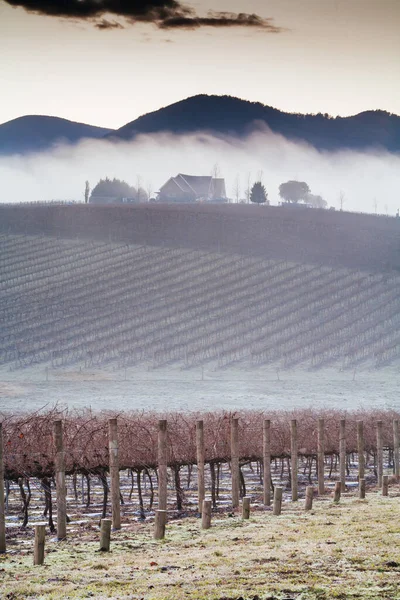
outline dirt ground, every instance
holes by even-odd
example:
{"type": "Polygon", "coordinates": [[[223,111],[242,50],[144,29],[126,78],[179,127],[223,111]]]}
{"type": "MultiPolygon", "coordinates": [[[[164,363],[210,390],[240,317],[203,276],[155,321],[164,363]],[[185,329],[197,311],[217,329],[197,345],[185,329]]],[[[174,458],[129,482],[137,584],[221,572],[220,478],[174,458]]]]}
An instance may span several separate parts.
{"type": "Polygon", "coordinates": [[[400,493],[397,485],[390,487],[389,498],[382,498],[380,492],[369,492],[365,501],[358,500],[354,494],[344,494],[339,504],[334,504],[330,495],[315,501],[312,512],[304,512],[304,500],[284,503],[282,515],[275,518],[269,509],[253,511],[250,520],[243,521],[238,514],[226,513],[213,515],[212,529],[202,531],[200,521],[196,517],[169,520],[164,541],[154,541],[152,522],[140,523],[124,522],[122,530],[112,533],[111,553],[99,553],[99,533],[97,525],[89,524],[69,526],[69,538],[62,543],[47,535],[45,565],[34,567],[32,563],[33,530],[27,535],[15,536],[9,541],[8,554],[0,556],[0,597],[6,599],[110,598],[138,600],[270,600],[274,599],[319,600],[363,598],[395,600],[400,598],[400,493]]]}
{"type": "Polygon", "coordinates": [[[11,372],[7,366],[0,367],[0,412],[37,410],[45,406],[59,405],[77,408],[90,407],[94,410],[109,409],[111,405],[121,410],[187,411],[194,410],[287,409],[307,407],[327,407],[350,410],[366,407],[400,409],[400,365],[380,370],[363,368],[355,371],[342,371],[332,368],[315,372],[304,370],[281,370],[275,367],[214,369],[210,367],[183,370],[173,365],[163,369],[152,369],[150,365],[143,364],[123,369],[114,369],[110,366],[102,369],[86,369],[75,366],[54,369],[39,365],[11,372]]]}

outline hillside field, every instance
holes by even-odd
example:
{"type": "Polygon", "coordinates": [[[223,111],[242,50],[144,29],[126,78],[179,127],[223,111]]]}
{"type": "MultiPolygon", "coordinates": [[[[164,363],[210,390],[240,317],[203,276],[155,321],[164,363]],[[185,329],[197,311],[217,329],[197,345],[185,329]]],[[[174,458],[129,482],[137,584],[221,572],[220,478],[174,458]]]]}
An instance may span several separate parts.
{"type": "Polygon", "coordinates": [[[150,246],[182,248],[283,260],[319,265],[358,268],[368,271],[388,271],[400,269],[400,218],[296,207],[261,206],[236,204],[223,205],[209,204],[168,204],[146,203],[137,205],[93,205],[78,204],[73,206],[41,205],[0,205],[0,233],[43,235],[85,240],[110,241],[150,246]]]}
{"type": "Polygon", "coordinates": [[[55,368],[73,364],[89,368],[112,363],[120,368],[144,362],[156,369],[176,363],[183,369],[208,364],[220,369],[235,364],[256,367],[269,364],[286,370],[300,366],[315,369],[334,365],[342,369],[353,369],[366,362],[377,368],[399,361],[400,354],[400,272],[383,272],[189,249],[90,241],[58,239],[54,237],[14,235],[0,236],[1,265],[0,308],[3,324],[0,339],[0,361],[14,370],[45,362],[55,368]]]}
{"type": "Polygon", "coordinates": [[[57,403],[79,406],[92,405],[95,397],[97,409],[107,407],[109,400],[123,408],[149,408],[177,410],[212,408],[232,409],[325,404],[355,408],[373,402],[377,406],[396,407],[399,395],[400,331],[400,232],[399,219],[316,210],[250,206],[148,205],[135,206],[0,206],[0,312],[2,323],[0,338],[0,403],[3,410],[12,406],[17,410],[57,403]]]}

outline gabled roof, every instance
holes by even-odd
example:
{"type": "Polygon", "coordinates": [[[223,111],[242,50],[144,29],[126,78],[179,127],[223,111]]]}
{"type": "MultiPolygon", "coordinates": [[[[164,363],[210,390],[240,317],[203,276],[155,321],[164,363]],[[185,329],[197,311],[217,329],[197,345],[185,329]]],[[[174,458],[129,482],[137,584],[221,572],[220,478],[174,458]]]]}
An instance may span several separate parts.
{"type": "Polygon", "coordinates": [[[192,188],[186,179],[180,174],[177,175],[177,176],[173,178],[173,180],[179,187],[182,191],[187,192],[192,194],[196,194],[196,190],[192,188]]]}
{"type": "Polygon", "coordinates": [[[180,173],[176,178],[184,181],[198,197],[207,197],[210,192],[210,188],[212,180],[212,176],[195,176],[183,174],[180,173]]]}
{"type": "Polygon", "coordinates": [[[190,185],[185,181],[186,180],[179,175],[175,177],[171,177],[160,189],[160,193],[162,192],[164,188],[168,186],[168,184],[172,182],[174,184],[179,188],[182,192],[191,194],[192,195],[196,195],[196,191],[192,189],[190,185]]]}
{"type": "Polygon", "coordinates": [[[184,193],[198,199],[207,199],[211,197],[226,198],[225,181],[223,178],[214,178],[211,176],[196,176],[179,173],[178,175],[169,179],[160,189],[160,195],[163,191],[171,182],[175,185],[184,193]]]}

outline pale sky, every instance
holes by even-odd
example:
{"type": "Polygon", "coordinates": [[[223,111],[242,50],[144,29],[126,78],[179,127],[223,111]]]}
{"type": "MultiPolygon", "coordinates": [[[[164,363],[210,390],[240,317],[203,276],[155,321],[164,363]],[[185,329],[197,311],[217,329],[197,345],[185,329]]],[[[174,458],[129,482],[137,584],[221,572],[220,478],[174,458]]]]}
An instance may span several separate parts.
{"type": "Polygon", "coordinates": [[[4,0],[0,0],[0,123],[27,114],[48,114],[102,126],[119,127],[143,114],[195,94],[229,94],[295,112],[324,112],[347,115],[370,109],[382,109],[400,114],[400,0],[214,0],[204,0],[181,2],[203,16],[209,10],[254,13],[272,20],[272,24],[283,29],[278,34],[246,27],[204,27],[194,30],[162,30],[151,24],[128,25],[125,29],[98,30],[92,24],[29,13],[22,8],[13,8],[4,0]]]}

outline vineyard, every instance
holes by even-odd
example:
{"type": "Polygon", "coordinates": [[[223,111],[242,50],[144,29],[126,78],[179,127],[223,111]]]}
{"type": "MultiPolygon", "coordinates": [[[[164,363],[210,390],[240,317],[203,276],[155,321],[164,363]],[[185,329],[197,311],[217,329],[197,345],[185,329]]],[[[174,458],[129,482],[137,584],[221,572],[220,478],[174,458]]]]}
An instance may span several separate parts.
{"type": "MultiPolygon", "coordinates": [[[[346,583],[363,591],[385,577],[385,598],[396,597],[397,553],[388,549],[398,537],[395,526],[382,533],[382,518],[396,523],[399,473],[399,413],[393,410],[300,409],[288,411],[192,412],[171,412],[166,401],[162,412],[121,412],[117,403],[106,412],[60,408],[18,412],[11,397],[0,416],[0,591],[15,597],[81,597],[82,593],[99,597],[137,597],[158,600],[186,597],[214,599],[264,598],[267,589],[305,591],[307,599],[346,597],[346,583]],[[342,558],[340,546],[352,544],[358,550],[364,518],[374,530],[373,558],[363,572],[368,581],[363,588],[358,571],[342,560],[359,560],[357,552],[346,547],[342,558]],[[315,568],[310,568],[310,548],[319,561],[324,555],[323,580],[345,595],[323,596],[313,589],[315,568]],[[113,530],[110,563],[94,553],[106,522],[113,530]],[[343,562],[342,581],[333,583],[331,548],[343,562]],[[205,538],[198,516],[212,518],[211,537],[205,538]],[[36,564],[46,563],[45,575],[31,577],[32,553],[36,564]],[[243,529],[238,515],[239,505],[252,513],[243,529]],[[164,538],[167,511],[166,545],[156,546],[153,537],[164,538]],[[194,566],[200,555],[208,567],[194,566]],[[42,555],[38,559],[39,531],[42,555]]],[[[158,373],[203,367],[209,372],[228,374],[230,365],[254,374],[265,366],[277,370],[297,368],[317,370],[319,378],[326,366],[355,372],[359,365],[377,368],[400,363],[400,273],[391,267],[379,268],[383,253],[367,269],[357,252],[351,259],[317,260],[302,246],[295,257],[296,241],[291,237],[292,253],[228,251],[213,243],[210,248],[164,242],[89,235],[47,236],[38,231],[10,232],[0,234],[0,364],[4,374],[23,378],[24,373],[112,372],[131,367],[158,373]]],[[[372,546],[369,537],[360,553],[372,546]]]]}
{"type": "MultiPolygon", "coordinates": [[[[12,490],[10,505],[23,506],[24,524],[28,523],[28,513],[33,491],[37,488],[43,490],[46,510],[52,528],[52,488],[56,487],[57,471],[60,467],[56,452],[62,452],[62,468],[69,481],[69,509],[75,510],[79,495],[87,513],[95,495],[104,517],[107,513],[110,485],[110,475],[121,472],[121,489],[118,481],[117,504],[121,500],[129,514],[137,510],[144,519],[146,511],[152,511],[154,501],[159,507],[162,471],[167,485],[167,467],[169,471],[168,509],[196,510],[198,470],[207,468],[206,485],[203,478],[203,489],[211,496],[214,509],[235,503],[230,491],[230,480],[236,468],[236,484],[243,497],[249,492],[259,503],[264,484],[264,503],[269,504],[270,485],[282,485],[290,490],[293,498],[297,500],[297,481],[304,492],[304,486],[318,479],[320,494],[324,489],[324,480],[341,478],[344,490],[347,485],[357,485],[357,477],[365,478],[369,485],[382,485],[383,470],[399,476],[399,445],[398,414],[393,411],[360,411],[343,416],[339,411],[326,410],[317,414],[310,409],[287,412],[279,411],[268,414],[250,411],[235,414],[219,412],[199,414],[169,413],[163,422],[153,413],[121,413],[116,420],[117,413],[65,412],[54,410],[16,416],[3,414],[1,430],[4,447],[4,474],[8,498],[12,490]],[[63,443],[62,450],[55,445],[54,423],[63,420],[63,443]],[[160,423],[164,423],[164,453],[160,459],[160,423]],[[117,461],[112,459],[113,440],[117,451],[117,461]],[[232,426],[236,426],[236,441],[234,446],[232,426]],[[110,416],[115,423],[115,430],[110,430],[110,416]],[[266,421],[268,425],[267,439],[265,425],[266,421]]],[[[167,508],[167,492],[165,487],[165,508],[167,508]]],[[[34,493],[36,506],[40,498],[34,493]]]]}
{"type": "Polygon", "coordinates": [[[324,210],[301,210],[272,206],[261,207],[237,204],[221,205],[191,204],[176,205],[149,203],[136,205],[76,205],[72,206],[40,205],[0,205],[0,232],[30,235],[42,235],[116,242],[150,246],[173,247],[220,252],[295,262],[378,271],[400,270],[400,218],[324,210]]]}
{"type": "Polygon", "coordinates": [[[173,364],[182,369],[206,364],[219,369],[235,364],[250,366],[274,365],[278,368],[305,367],[315,369],[331,365],[343,369],[353,369],[362,364],[379,367],[398,362],[400,357],[400,275],[395,271],[369,271],[352,268],[191,249],[71,239],[31,235],[2,234],[0,238],[0,318],[3,323],[0,336],[0,363],[12,370],[42,363],[55,368],[73,364],[83,367],[107,365],[120,368],[141,363],[150,369],[173,364]]]}

